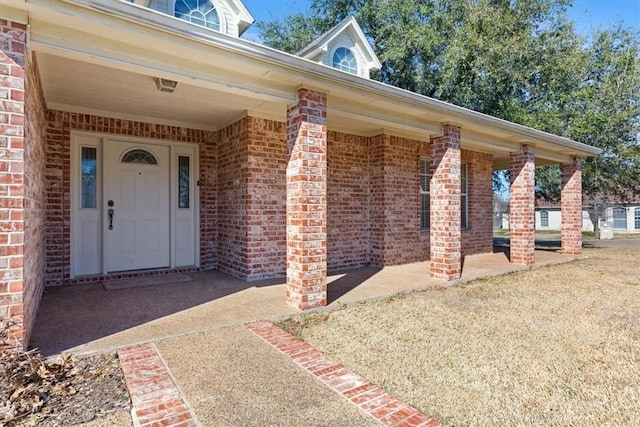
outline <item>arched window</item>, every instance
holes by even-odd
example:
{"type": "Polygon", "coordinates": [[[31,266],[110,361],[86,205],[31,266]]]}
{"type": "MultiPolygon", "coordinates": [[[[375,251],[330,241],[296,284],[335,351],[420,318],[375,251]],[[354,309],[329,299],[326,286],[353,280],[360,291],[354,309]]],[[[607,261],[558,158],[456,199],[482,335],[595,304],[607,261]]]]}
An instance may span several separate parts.
{"type": "Polygon", "coordinates": [[[218,31],[220,31],[220,19],[216,10],[210,0],[176,0],[174,12],[176,17],[192,23],[218,31]]]}
{"type": "Polygon", "coordinates": [[[613,208],[613,223],[614,229],[627,230],[627,213],[625,208],[613,208]]]}
{"type": "Polygon", "coordinates": [[[341,48],[336,49],[333,55],[333,67],[340,70],[348,72],[352,74],[357,74],[357,61],[352,51],[343,47],[339,47],[341,48]]]}
{"type": "Polygon", "coordinates": [[[147,164],[148,165],[156,165],[158,164],[157,160],[153,154],[145,150],[139,149],[135,149],[126,153],[122,158],[121,162],[124,163],[147,164]]]}
{"type": "Polygon", "coordinates": [[[548,227],[549,225],[549,215],[548,211],[541,211],[540,214],[540,226],[543,227],[548,227]]]}

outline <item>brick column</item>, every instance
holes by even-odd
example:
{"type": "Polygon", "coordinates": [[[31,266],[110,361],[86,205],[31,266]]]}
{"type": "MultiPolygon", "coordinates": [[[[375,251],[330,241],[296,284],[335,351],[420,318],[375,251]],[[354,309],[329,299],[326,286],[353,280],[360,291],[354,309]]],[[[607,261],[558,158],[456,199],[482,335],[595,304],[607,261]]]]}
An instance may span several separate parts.
{"type": "Polygon", "coordinates": [[[460,128],[452,125],[444,125],[443,130],[443,136],[431,140],[431,170],[432,176],[430,184],[430,277],[447,280],[459,279],[461,272],[461,177],[460,128]]]}
{"type": "Polygon", "coordinates": [[[582,185],[581,158],[572,158],[572,161],[561,165],[561,237],[562,253],[574,255],[580,255],[582,252],[582,185]]]}
{"type": "Polygon", "coordinates": [[[527,265],[532,265],[535,261],[535,150],[533,146],[523,145],[520,152],[511,153],[510,170],[511,181],[510,198],[510,260],[512,264],[527,265]]]}
{"type": "Polygon", "coordinates": [[[20,346],[24,335],[23,303],[24,227],[24,121],[26,30],[25,25],[0,20],[0,197],[0,321],[9,320],[16,323],[8,338],[8,344],[20,346]]]}
{"type": "Polygon", "coordinates": [[[286,173],[287,211],[287,302],[300,309],[304,309],[326,305],[327,301],[326,283],[327,269],[327,228],[327,142],[326,95],[302,88],[298,90],[298,102],[287,111],[287,136],[289,156],[286,173]]]}

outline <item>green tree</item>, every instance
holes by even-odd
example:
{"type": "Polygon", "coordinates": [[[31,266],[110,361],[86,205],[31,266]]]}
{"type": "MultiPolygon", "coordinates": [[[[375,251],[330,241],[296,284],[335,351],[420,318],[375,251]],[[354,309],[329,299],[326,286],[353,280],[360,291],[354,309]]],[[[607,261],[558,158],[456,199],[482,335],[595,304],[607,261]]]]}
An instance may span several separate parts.
{"type": "MultiPolygon", "coordinates": [[[[610,197],[640,194],[640,97],[640,45],[637,34],[620,26],[597,31],[587,40],[577,34],[566,14],[569,0],[313,0],[309,15],[296,14],[259,25],[262,38],[267,45],[294,53],[349,15],[354,15],[380,58],[383,68],[373,77],[389,84],[602,148],[604,153],[597,158],[586,159],[583,164],[583,183],[585,200],[601,202],[610,197]]],[[[537,169],[537,191],[540,196],[557,200],[560,188],[558,167],[537,169]]],[[[498,186],[505,181],[497,175],[493,182],[498,186]]]]}
{"type": "MultiPolygon", "coordinates": [[[[595,33],[592,41],[573,54],[559,59],[565,62],[566,71],[561,73],[552,81],[534,89],[541,92],[529,103],[524,106],[528,110],[521,115],[523,124],[562,135],[575,140],[601,148],[604,152],[600,156],[586,159],[583,163],[583,193],[586,201],[592,205],[590,216],[595,225],[603,209],[610,202],[627,200],[640,192],[640,44],[636,33],[618,26],[609,30],[600,30],[595,33]]],[[[547,167],[536,170],[538,194],[550,200],[558,200],[560,189],[558,167],[547,167]]]]}

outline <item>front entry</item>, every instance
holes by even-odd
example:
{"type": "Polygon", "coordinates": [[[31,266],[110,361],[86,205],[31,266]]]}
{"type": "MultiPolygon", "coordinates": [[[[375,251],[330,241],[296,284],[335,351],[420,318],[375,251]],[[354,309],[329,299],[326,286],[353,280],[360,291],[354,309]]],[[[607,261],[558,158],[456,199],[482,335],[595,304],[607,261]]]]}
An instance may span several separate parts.
{"type": "Polygon", "coordinates": [[[70,278],[154,269],[198,267],[198,190],[197,186],[198,144],[192,144],[140,139],[77,132],[73,134],[72,157],[71,263],[70,278]]]}
{"type": "Polygon", "coordinates": [[[147,145],[117,141],[110,141],[104,147],[105,189],[103,200],[103,208],[106,213],[106,252],[107,272],[115,272],[166,267],[170,267],[170,213],[169,170],[169,146],[147,145]]]}

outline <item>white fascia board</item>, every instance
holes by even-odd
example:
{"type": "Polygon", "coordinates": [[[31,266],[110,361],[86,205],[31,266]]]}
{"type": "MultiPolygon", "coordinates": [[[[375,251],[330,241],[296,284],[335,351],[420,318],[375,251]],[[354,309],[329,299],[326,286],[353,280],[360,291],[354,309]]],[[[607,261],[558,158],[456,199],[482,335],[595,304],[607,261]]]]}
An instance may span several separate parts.
{"type": "MultiPolygon", "coordinates": [[[[247,59],[260,62],[272,69],[298,78],[303,85],[310,84],[327,92],[332,91],[346,93],[350,91],[365,93],[380,100],[380,104],[386,103],[392,112],[395,104],[402,104],[416,111],[416,117],[423,116],[426,109],[446,116],[450,121],[459,123],[464,128],[465,124],[489,127],[514,137],[513,141],[530,141],[535,145],[541,144],[550,146],[552,151],[565,151],[574,155],[587,157],[602,153],[600,149],[562,137],[497,118],[379,82],[343,72],[314,62],[307,59],[280,51],[246,40],[211,31],[207,32],[190,24],[164,14],[119,1],[107,0],[28,0],[31,4],[49,6],[54,2],[58,5],[62,2],[105,12],[117,18],[129,21],[165,32],[167,36],[182,37],[194,42],[235,54],[247,59]]],[[[363,113],[368,110],[368,106],[362,106],[363,113]]]]}
{"type": "Polygon", "coordinates": [[[0,17],[8,21],[19,23],[24,25],[28,24],[28,14],[26,10],[15,8],[17,7],[24,3],[24,0],[15,0],[11,5],[16,7],[12,7],[4,5],[0,9],[0,17]]]}

